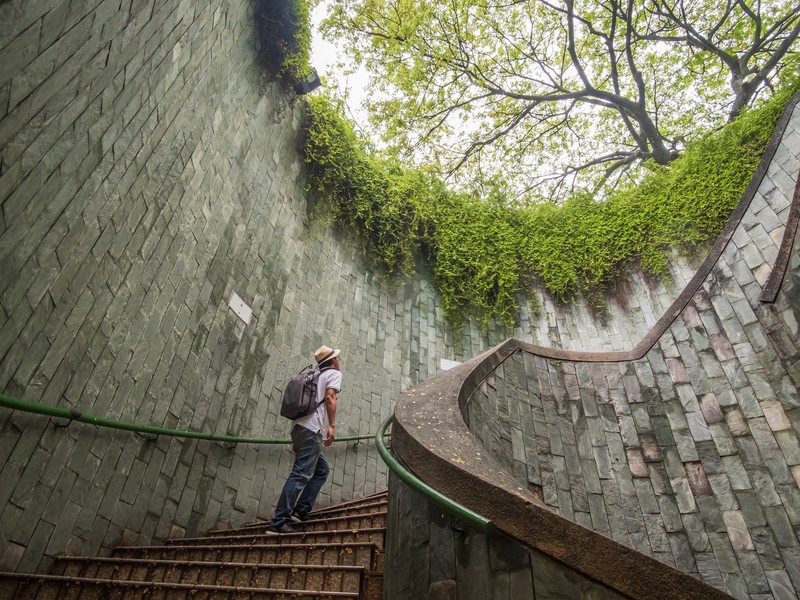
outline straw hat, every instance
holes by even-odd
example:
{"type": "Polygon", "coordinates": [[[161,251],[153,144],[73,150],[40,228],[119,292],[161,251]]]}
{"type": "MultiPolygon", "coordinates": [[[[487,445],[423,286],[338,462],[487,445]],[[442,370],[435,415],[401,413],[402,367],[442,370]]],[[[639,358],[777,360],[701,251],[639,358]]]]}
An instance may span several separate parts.
{"type": "Polygon", "coordinates": [[[324,345],[317,349],[314,355],[316,361],[319,364],[336,357],[340,355],[340,349],[333,349],[324,345]]]}

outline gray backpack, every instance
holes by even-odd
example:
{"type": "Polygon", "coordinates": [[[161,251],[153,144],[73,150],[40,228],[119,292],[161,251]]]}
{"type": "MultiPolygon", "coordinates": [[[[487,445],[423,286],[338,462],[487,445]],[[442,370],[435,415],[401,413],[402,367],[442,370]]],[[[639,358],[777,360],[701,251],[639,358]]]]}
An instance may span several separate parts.
{"type": "Polygon", "coordinates": [[[312,364],[290,378],[283,392],[280,414],[290,420],[294,420],[312,413],[323,402],[316,402],[317,392],[317,383],[321,372],[316,365],[312,364]]]}

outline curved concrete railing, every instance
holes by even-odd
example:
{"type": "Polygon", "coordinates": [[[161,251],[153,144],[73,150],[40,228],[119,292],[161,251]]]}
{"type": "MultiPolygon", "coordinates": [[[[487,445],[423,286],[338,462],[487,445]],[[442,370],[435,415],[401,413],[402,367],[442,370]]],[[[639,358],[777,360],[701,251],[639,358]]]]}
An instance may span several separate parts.
{"type": "MultiPolygon", "coordinates": [[[[437,490],[494,522],[498,528],[530,547],[542,551],[568,566],[632,598],[703,598],[726,598],[721,581],[713,586],[560,515],[546,506],[492,456],[469,429],[463,417],[468,401],[485,379],[517,351],[551,360],[575,363],[617,363],[641,360],[657,344],[702,288],[740,225],[769,167],[800,96],[795,96],[784,111],[772,140],[751,182],[720,237],[691,282],[642,341],[629,351],[612,353],[585,353],[541,347],[514,340],[509,340],[449,371],[440,374],[404,394],[396,406],[392,448],[412,472],[437,490]]],[[[772,264],[772,276],[763,287],[761,302],[774,302],[789,263],[800,207],[798,182],[780,250],[772,264]]],[[[774,594],[773,580],[784,582],[777,568],[766,575],[774,594]]],[[[782,428],[768,421],[773,432],[782,428]]],[[[708,487],[706,476],[701,472],[700,480],[708,487]]],[[[714,346],[715,357],[722,361],[720,354],[714,346]]]]}
{"type": "Polygon", "coordinates": [[[458,409],[490,372],[523,345],[514,340],[508,340],[495,348],[445,373],[438,375],[404,396],[396,408],[392,442],[393,449],[410,469],[428,485],[494,522],[497,528],[527,545],[551,556],[568,566],[632,598],[651,599],[700,599],[727,598],[726,594],[666,565],[560,516],[543,505],[496,461],[492,459],[467,428],[458,409]]]}

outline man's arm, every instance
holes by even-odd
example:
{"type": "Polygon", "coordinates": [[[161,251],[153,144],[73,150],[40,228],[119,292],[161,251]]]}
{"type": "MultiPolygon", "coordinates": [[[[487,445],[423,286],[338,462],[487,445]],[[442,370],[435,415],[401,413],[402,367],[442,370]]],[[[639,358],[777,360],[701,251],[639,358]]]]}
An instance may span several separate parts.
{"type": "Polygon", "coordinates": [[[327,438],[323,441],[323,445],[327,447],[333,443],[334,439],[335,419],[337,403],[337,394],[335,388],[327,388],[324,400],[329,424],[327,438]]]}

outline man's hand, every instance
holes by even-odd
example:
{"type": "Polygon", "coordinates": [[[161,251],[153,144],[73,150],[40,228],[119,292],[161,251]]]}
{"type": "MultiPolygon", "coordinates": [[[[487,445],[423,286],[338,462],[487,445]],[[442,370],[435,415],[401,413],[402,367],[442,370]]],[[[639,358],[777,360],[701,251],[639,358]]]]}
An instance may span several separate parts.
{"type": "Polygon", "coordinates": [[[328,434],[327,438],[323,441],[323,446],[327,447],[331,445],[333,443],[334,439],[334,427],[335,426],[331,425],[328,428],[328,434]]]}
{"type": "Polygon", "coordinates": [[[292,442],[291,449],[292,453],[295,454],[296,454],[297,449],[295,444],[293,443],[292,442]]]}

